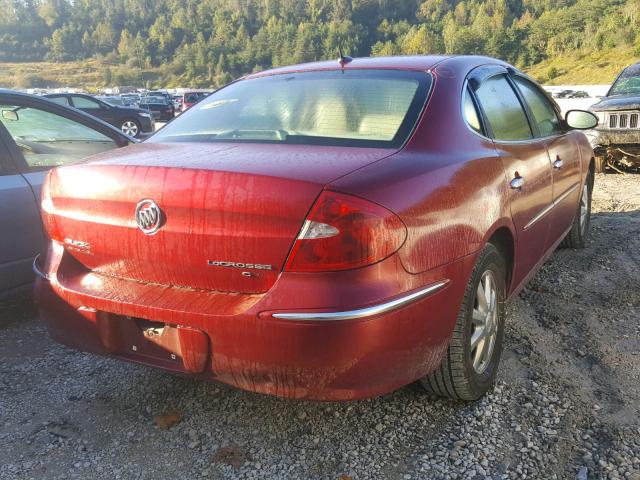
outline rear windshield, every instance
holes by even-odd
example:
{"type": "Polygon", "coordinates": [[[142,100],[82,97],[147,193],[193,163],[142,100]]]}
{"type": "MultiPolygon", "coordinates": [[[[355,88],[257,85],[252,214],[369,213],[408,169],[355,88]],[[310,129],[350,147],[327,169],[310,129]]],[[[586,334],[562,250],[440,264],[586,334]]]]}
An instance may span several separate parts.
{"type": "Polygon", "coordinates": [[[168,104],[167,100],[161,97],[146,97],[141,99],[140,104],[144,105],[147,104],[168,104]]]}
{"type": "Polygon", "coordinates": [[[227,142],[257,142],[398,148],[405,142],[412,130],[422,109],[431,86],[431,77],[427,73],[391,70],[339,70],[275,75],[236,82],[212,94],[159,131],[148,141],[155,142],[190,141],[227,142]]]}

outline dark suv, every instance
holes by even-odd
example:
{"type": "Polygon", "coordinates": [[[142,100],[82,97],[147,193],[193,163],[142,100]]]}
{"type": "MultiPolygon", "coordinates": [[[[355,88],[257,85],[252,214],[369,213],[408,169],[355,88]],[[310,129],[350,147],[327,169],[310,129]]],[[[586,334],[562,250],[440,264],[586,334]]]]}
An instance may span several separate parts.
{"type": "Polygon", "coordinates": [[[111,105],[92,96],[83,94],[49,94],[44,97],[62,105],[74,107],[92,115],[118,128],[124,133],[132,137],[139,137],[144,134],[151,134],[155,129],[155,124],[152,116],[147,110],[131,107],[111,105]]]}
{"type": "Polygon", "coordinates": [[[587,134],[594,149],[597,161],[597,168],[602,171],[608,166],[617,169],[622,168],[640,170],[640,62],[624,69],[616,79],[605,97],[589,109],[599,117],[599,126],[587,134]]]}

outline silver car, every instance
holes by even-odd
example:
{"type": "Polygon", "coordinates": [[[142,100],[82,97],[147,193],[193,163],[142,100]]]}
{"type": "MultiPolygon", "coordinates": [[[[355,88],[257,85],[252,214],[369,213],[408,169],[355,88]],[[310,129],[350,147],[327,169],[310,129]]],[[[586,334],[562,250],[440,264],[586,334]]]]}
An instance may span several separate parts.
{"type": "Polygon", "coordinates": [[[93,154],[126,146],[137,141],[108,124],[79,110],[57,104],[44,98],[0,89],[0,229],[0,300],[30,292],[34,277],[32,266],[45,241],[40,215],[40,190],[46,173],[52,168],[79,162],[93,154]]]}

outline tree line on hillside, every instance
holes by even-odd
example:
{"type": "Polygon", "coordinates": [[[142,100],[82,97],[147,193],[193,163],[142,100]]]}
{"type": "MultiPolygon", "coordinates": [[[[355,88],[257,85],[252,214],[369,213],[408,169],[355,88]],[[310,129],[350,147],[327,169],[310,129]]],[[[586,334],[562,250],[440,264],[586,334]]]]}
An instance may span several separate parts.
{"type": "Polygon", "coordinates": [[[102,66],[105,84],[139,83],[141,70],[162,66],[163,81],[167,84],[190,84],[196,86],[218,86],[246,73],[278,65],[336,57],[339,48],[353,56],[438,53],[484,54],[502,58],[520,67],[527,67],[552,56],[572,51],[633,46],[640,52],[640,0],[244,0],[0,0],[0,62],[64,61],[97,58],[102,66]]]}

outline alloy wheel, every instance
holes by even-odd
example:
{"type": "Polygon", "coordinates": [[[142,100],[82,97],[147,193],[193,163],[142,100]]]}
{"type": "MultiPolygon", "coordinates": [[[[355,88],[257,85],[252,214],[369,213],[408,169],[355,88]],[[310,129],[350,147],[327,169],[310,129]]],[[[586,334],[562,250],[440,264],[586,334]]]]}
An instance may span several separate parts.
{"type": "Polygon", "coordinates": [[[138,134],[138,127],[136,123],[130,120],[123,122],[122,126],[121,127],[122,132],[129,136],[134,137],[138,134]]]}
{"type": "Polygon", "coordinates": [[[498,332],[498,295],[494,275],[491,270],[486,270],[482,276],[477,288],[472,317],[472,333],[470,337],[470,348],[472,365],[477,374],[483,374],[491,360],[498,332]]]}

